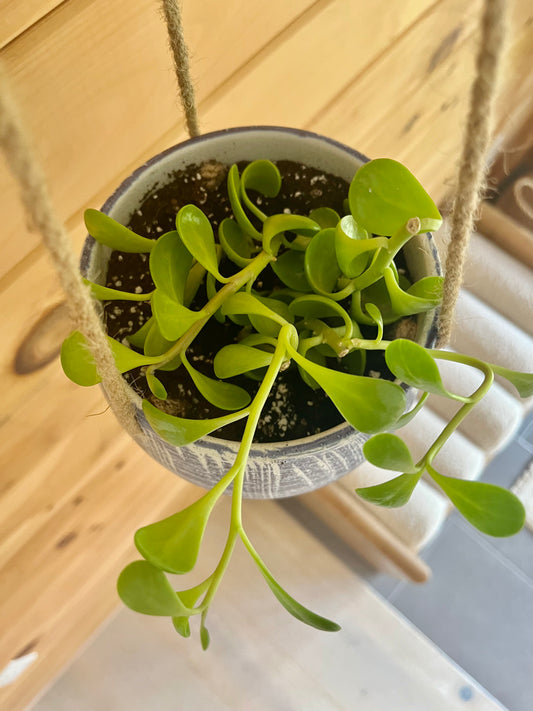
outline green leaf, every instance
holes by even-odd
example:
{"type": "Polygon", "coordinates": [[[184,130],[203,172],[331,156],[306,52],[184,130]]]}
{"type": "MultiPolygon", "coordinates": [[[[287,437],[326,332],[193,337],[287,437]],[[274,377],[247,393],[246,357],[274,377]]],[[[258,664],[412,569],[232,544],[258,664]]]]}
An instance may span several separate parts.
{"type": "Polygon", "coordinates": [[[267,217],[263,225],[263,249],[269,254],[275,254],[281,244],[281,235],[287,231],[297,232],[306,235],[311,236],[320,231],[319,225],[309,218],[302,216],[290,214],[279,214],[267,217]]]}
{"type": "Polygon", "coordinates": [[[340,318],[343,322],[345,326],[345,331],[342,338],[351,338],[353,333],[353,323],[349,315],[339,303],[321,295],[310,294],[295,299],[290,303],[289,308],[290,312],[294,315],[306,318],[324,318],[333,317],[340,318]]]}
{"type": "MultiPolygon", "coordinates": [[[[88,347],[87,341],[79,331],[74,331],[63,342],[61,350],[61,365],[67,377],[73,382],[82,386],[91,386],[97,384],[102,381],[96,370],[96,365],[88,347]]],[[[115,340],[107,336],[108,341],[113,353],[117,369],[122,373],[126,372],[134,368],[158,363],[159,357],[149,357],[139,354],[115,340]]]]}
{"type": "Polygon", "coordinates": [[[317,293],[328,296],[334,291],[341,273],[337,260],[335,246],[335,230],[330,228],[321,231],[313,238],[305,253],[305,270],[307,278],[312,287],[317,293]]]}
{"type": "Polygon", "coordinates": [[[248,540],[244,537],[243,540],[269,587],[277,599],[281,604],[293,617],[306,624],[322,631],[338,631],[341,629],[338,624],[313,612],[299,603],[282,588],[274,578],[248,540]]]}
{"type": "Polygon", "coordinates": [[[196,420],[182,418],[170,415],[161,411],[145,399],[142,404],[143,411],[150,426],[162,439],[175,446],[181,446],[189,444],[214,431],[226,425],[236,421],[248,415],[248,409],[215,418],[196,420]]]}
{"type": "Polygon", "coordinates": [[[252,325],[257,332],[264,335],[276,338],[281,328],[284,323],[293,323],[293,317],[286,303],[273,298],[256,296],[256,298],[265,306],[281,318],[274,320],[271,315],[267,317],[262,315],[254,314],[249,314],[249,319],[252,325]]]}
{"type": "Polygon", "coordinates": [[[266,197],[274,197],[278,195],[282,182],[280,173],[275,164],[267,160],[255,160],[248,164],[244,169],[242,173],[240,187],[240,194],[243,201],[249,210],[258,217],[261,221],[265,220],[266,216],[249,197],[246,190],[251,189],[255,190],[266,197]]]}
{"type": "Polygon", "coordinates": [[[249,237],[242,230],[236,221],[226,217],[219,225],[219,241],[224,251],[231,261],[243,268],[249,264],[252,260],[252,245],[249,237]]]}
{"type": "MultiPolygon", "coordinates": [[[[150,330],[155,322],[155,320],[152,315],[136,332],[127,336],[128,343],[134,347],[139,349],[144,350],[145,341],[150,330]]],[[[145,350],[145,355],[156,355],[156,353],[150,353],[145,350]]]]}
{"type": "Polygon", "coordinates": [[[353,427],[361,432],[372,434],[385,430],[392,426],[402,414],[405,408],[405,394],[400,386],[389,381],[334,371],[315,364],[304,358],[288,345],[289,355],[316,380],[331,399],[341,414],[353,427]]]}
{"type": "Polygon", "coordinates": [[[218,351],[215,356],[213,365],[216,376],[223,379],[232,377],[246,373],[270,365],[274,353],[262,350],[248,345],[238,344],[229,344],[218,351]]]}
{"type": "Polygon", "coordinates": [[[234,163],[231,167],[228,173],[227,182],[228,195],[234,217],[244,233],[258,241],[262,241],[262,235],[253,225],[243,209],[241,202],[241,183],[238,168],[234,163]]]}
{"type": "Polygon", "coordinates": [[[356,493],[366,501],[381,506],[393,508],[400,507],[406,504],[409,500],[415,487],[419,480],[421,475],[420,473],[404,473],[397,477],[381,484],[369,487],[357,488],[356,493]]]}
{"type": "Polygon", "coordinates": [[[493,371],[508,380],[516,389],[522,398],[533,396],[533,374],[510,370],[501,366],[489,364],[493,371]]]}
{"type": "Polygon", "coordinates": [[[163,291],[156,290],[153,295],[151,304],[153,312],[161,333],[166,340],[171,342],[175,341],[188,331],[190,327],[204,316],[204,311],[193,311],[189,309],[163,291]]]}
{"type": "Polygon", "coordinates": [[[495,537],[507,537],[515,534],[523,527],[525,519],[525,510],[519,499],[509,491],[495,485],[476,481],[463,480],[444,476],[430,469],[430,475],[446,494],[455,506],[472,525],[482,532],[495,537]]]}
{"type": "Polygon", "coordinates": [[[210,637],[209,633],[202,620],[200,631],[200,637],[202,649],[205,651],[208,649],[210,642],[210,637]]]}
{"type": "Polygon", "coordinates": [[[391,159],[376,159],[361,166],[352,180],[349,191],[349,202],[350,210],[355,220],[370,233],[389,236],[401,229],[411,218],[418,217],[424,221],[423,230],[437,230],[443,221],[436,206],[419,182],[404,165],[391,159]]]}
{"type": "Polygon", "coordinates": [[[218,269],[218,261],[215,240],[213,230],[208,219],[202,211],[197,207],[193,205],[186,205],[180,209],[176,217],[176,225],[180,236],[184,244],[192,256],[210,272],[218,281],[227,282],[228,280],[221,276],[218,269]]]}
{"type": "Polygon", "coordinates": [[[86,285],[90,287],[91,295],[98,300],[112,300],[135,301],[146,301],[150,299],[152,295],[152,292],[144,294],[140,294],[122,291],[100,285],[92,282],[84,278],[83,281],[86,285]]]}
{"type": "Polygon", "coordinates": [[[397,282],[392,269],[386,268],[384,272],[384,277],[393,310],[398,316],[405,316],[423,312],[430,310],[441,303],[442,295],[443,277],[429,277],[423,280],[426,284],[415,284],[407,292],[401,289],[397,282]],[[426,296],[416,295],[418,291],[419,294],[427,294],[426,296]]]}
{"type": "Polygon", "coordinates": [[[155,245],[155,240],[148,239],[140,236],[122,225],[112,218],[105,214],[95,209],[90,208],[84,211],[85,224],[89,233],[96,241],[109,247],[114,250],[130,253],[146,253],[151,251],[155,245]]]}
{"type": "Polygon", "coordinates": [[[190,637],[191,633],[189,619],[189,617],[185,616],[178,616],[176,617],[172,617],[172,621],[175,629],[182,637],[186,638],[190,637]]]}
{"type": "Polygon", "coordinates": [[[367,231],[358,225],[351,215],[342,218],[342,220],[337,224],[335,232],[335,247],[337,260],[343,274],[350,278],[358,277],[367,267],[371,259],[374,252],[384,245],[383,238],[375,238],[369,239],[367,231]]]}
{"type": "Polygon", "coordinates": [[[244,314],[249,316],[261,316],[274,321],[282,326],[287,324],[287,320],[283,316],[273,309],[269,308],[266,304],[268,301],[260,297],[256,297],[246,292],[241,291],[228,297],[221,308],[223,315],[235,315],[244,314]]]}
{"type": "Polygon", "coordinates": [[[132,610],[145,614],[159,616],[167,616],[186,615],[188,611],[179,599],[162,571],[146,560],[138,560],[131,563],[122,570],[117,582],[117,590],[122,601],[132,610]]]}
{"type": "Polygon", "coordinates": [[[323,229],[328,228],[335,228],[340,219],[339,214],[331,208],[325,207],[321,207],[310,211],[309,217],[323,229]]]}
{"type": "Polygon", "coordinates": [[[213,494],[213,490],[208,492],[198,500],[181,511],[157,522],[141,528],[136,531],[134,539],[137,548],[144,558],[157,568],[170,573],[181,574],[191,571],[195,566],[204,532],[211,512],[220,494],[213,494]]]}
{"type": "Polygon", "coordinates": [[[170,298],[182,304],[184,303],[184,293],[188,275],[194,259],[176,230],[162,235],[157,241],[155,246],[150,255],[149,263],[151,275],[155,285],[160,292],[164,292],[170,298]]]}
{"type": "Polygon", "coordinates": [[[292,250],[287,250],[278,257],[276,261],[271,264],[273,271],[283,283],[291,289],[300,292],[310,292],[312,288],[307,278],[305,271],[305,253],[300,251],[292,250]]]}
{"type": "Polygon", "coordinates": [[[407,384],[430,393],[441,395],[462,401],[466,399],[450,393],[444,388],[436,362],[426,349],[414,342],[406,339],[395,339],[387,348],[385,352],[386,363],[393,374],[407,384]]]}
{"type": "Polygon", "coordinates": [[[148,386],[153,395],[159,399],[163,400],[167,399],[168,395],[167,391],[162,382],[151,372],[147,370],[146,374],[146,378],[148,386]]]}
{"type": "Polygon", "coordinates": [[[200,393],[212,404],[221,409],[228,410],[239,410],[247,406],[250,402],[251,398],[248,392],[242,388],[236,385],[215,380],[194,369],[186,358],[183,352],[181,358],[184,365],[200,393]]]}
{"type": "Polygon", "coordinates": [[[366,459],[372,464],[380,468],[408,473],[414,473],[418,471],[415,465],[410,452],[406,444],[398,436],[388,433],[382,433],[374,436],[365,443],[363,447],[363,452],[366,459]]]}

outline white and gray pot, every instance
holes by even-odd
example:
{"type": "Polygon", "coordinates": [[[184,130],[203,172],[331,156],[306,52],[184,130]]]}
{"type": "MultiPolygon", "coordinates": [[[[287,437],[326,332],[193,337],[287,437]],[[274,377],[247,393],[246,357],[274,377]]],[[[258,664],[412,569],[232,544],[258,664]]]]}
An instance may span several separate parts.
{"type": "MultiPolygon", "coordinates": [[[[356,151],[335,141],[306,131],[277,127],[245,127],[219,131],[186,141],[155,156],[126,179],[104,205],[102,210],[123,224],[127,224],[131,216],[147,193],[169,181],[172,173],[189,165],[215,160],[225,164],[256,159],[289,160],[302,163],[336,175],[350,182],[359,166],[368,160],[356,151]]],[[[244,496],[250,498],[278,498],[302,494],[326,485],[353,470],[363,461],[362,447],[367,437],[344,423],[329,430],[303,439],[252,445],[244,486],[244,496]]],[[[207,436],[193,444],[178,448],[163,441],[149,426],[141,409],[141,399],[137,398],[139,404],[137,419],[145,435],[139,443],[156,460],[172,472],[204,488],[211,488],[232,465],[238,450],[238,443],[207,436]]],[[[432,236],[425,234],[413,238],[406,247],[406,261],[413,279],[441,273],[438,255],[432,236]]],[[[88,278],[98,283],[104,283],[110,251],[88,237],[82,254],[81,269],[88,278]]],[[[437,331],[437,315],[433,311],[419,315],[417,341],[429,347],[435,343],[437,331]]]]}

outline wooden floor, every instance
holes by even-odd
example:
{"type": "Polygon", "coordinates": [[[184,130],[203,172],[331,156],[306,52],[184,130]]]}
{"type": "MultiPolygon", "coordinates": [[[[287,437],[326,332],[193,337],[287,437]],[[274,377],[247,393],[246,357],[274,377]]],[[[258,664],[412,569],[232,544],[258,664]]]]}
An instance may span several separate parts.
{"type": "MultiPolygon", "coordinates": [[[[212,645],[207,652],[202,652],[195,628],[191,639],[180,639],[167,620],[144,617],[126,610],[119,613],[35,706],[32,711],[211,711],[381,711],[388,708],[397,711],[504,711],[501,707],[382,599],[369,586],[280,507],[272,502],[248,502],[245,509],[245,524],[249,534],[278,580],[301,602],[340,623],[342,630],[336,633],[321,633],[294,620],[275,600],[243,547],[237,552],[208,617],[212,645]]],[[[216,523],[207,544],[204,572],[210,570],[225,535],[229,511],[227,499],[215,515],[216,523]]]]}

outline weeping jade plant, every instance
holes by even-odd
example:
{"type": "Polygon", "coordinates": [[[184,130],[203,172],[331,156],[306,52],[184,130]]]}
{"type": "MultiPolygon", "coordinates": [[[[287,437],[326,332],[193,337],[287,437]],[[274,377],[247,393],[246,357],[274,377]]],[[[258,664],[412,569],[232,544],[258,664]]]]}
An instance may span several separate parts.
{"type": "MultiPolygon", "coordinates": [[[[210,641],[205,619],[238,540],[244,544],[276,598],[294,617],[320,630],[335,631],[340,626],[303,607],[286,592],[273,577],[243,529],[241,500],[248,456],[263,406],[281,369],[298,368],[304,388],[323,389],[346,420],[359,431],[371,435],[363,449],[369,462],[399,474],[384,484],[357,489],[358,496],[380,506],[398,507],[406,503],[423,474],[428,474],[472,525],[490,536],[509,536],[520,530],[524,521],[524,507],[511,492],[490,484],[446,477],[434,469],[434,458],[469,411],[486,395],[497,373],[511,382],[523,398],[533,394],[533,374],[522,374],[460,354],[429,349],[403,337],[385,341],[384,327],[408,316],[436,308],[441,301],[442,277],[431,275],[411,284],[394,262],[401,249],[414,235],[439,228],[442,218],[430,197],[407,169],[393,160],[377,159],[360,167],[349,187],[344,217],[326,205],[306,215],[280,214],[265,215],[252,195],[275,196],[282,186],[278,167],[266,160],[253,161],[240,173],[235,164],[229,170],[226,187],[234,216],[220,222],[217,241],[207,216],[195,205],[182,206],[176,217],[176,229],[153,240],[141,237],[97,210],[86,211],[87,230],[97,241],[117,251],[149,253],[149,266],[155,289],[149,293],[128,293],[88,282],[96,300],[149,300],[152,316],[129,340],[129,345],[109,338],[117,366],[122,373],[141,366],[152,394],[161,402],[168,396],[157,371],[185,368],[203,398],[229,414],[209,419],[185,419],[168,414],[144,398],[143,410],[148,422],[163,439],[176,446],[187,445],[229,423],[244,418],[246,425],[234,464],[200,500],[167,518],[137,530],[134,542],[142,558],[127,565],[118,578],[118,593],[126,605],[140,613],[171,617],[177,632],[190,636],[189,618],[200,615],[200,640],[205,649],[210,641]],[[214,506],[232,484],[231,516],[225,548],[211,574],[194,587],[176,592],[165,574],[184,574],[194,569],[205,529],[214,506]],[[430,392],[457,401],[461,407],[421,459],[415,462],[404,442],[392,432],[411,420],[421,409],[430,392]],[[212,377],[196,370],[186,352],[212,318],[229,319],[243,326],[238,341],[222,346],[214,359],[212,377]],[[484,379],[469,397],[447,391],[439,373],[438,360],[451,360],[479,370],[484,379]],[[366,351],[381,350],[395,381],[363,375],[366,351]],[[255,396],[227,379],[246,373],[261,381],[255,396]],[[419,390],[418,402],[406,413],[406,393],[400,382],[419,390]],[[275,271],[276,287],[266,293],[260,287],[266,270],[275,271]],[[225,258],[235,265],[231,277],[220,273],[225,258]],[[194,298],[205,292],[201,307],[190,308],[194,298]],[[362,337],[361,325],[372,334],[373,338],[362,337]]],[[[100,380],[81,333],[73,332],[62,345],[62,364],[67,376],[80,385],[94,385],[100,380]]]]}

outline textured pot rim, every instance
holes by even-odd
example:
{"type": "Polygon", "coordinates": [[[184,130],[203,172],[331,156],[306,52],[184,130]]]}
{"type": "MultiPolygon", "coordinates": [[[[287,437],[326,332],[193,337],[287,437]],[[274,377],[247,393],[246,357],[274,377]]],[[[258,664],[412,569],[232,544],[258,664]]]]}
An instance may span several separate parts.
{"type": "MultiPolygon", "coordinates": [[[[125,178],[99,209],[105,213],[110,212],[119,199],[151,168],[166,158],[196,145],[200,146],[214,139],[256,133],[278,133],[293,137],[314,140],[350,155],[363,163],[369,162],[369,158],[358,151],[334,139],[307,130],[271,125],[258,125],[226,128],[207,133],[183,141],[160,152],[141,165],[125,178]]],[[[348,422],[345,421],[320,433],[297,439],[266,443],[253,443],[250,453],[261,458],[268,457],[271,452],[283,450],[286,454],[299,450],[310,452],[333,446],[356,431],[348,422]]],[[[217,449],[222,446],[237,453],[240,443],[207,435],[200,439],[208,449],[217,449]]],[[[426,236],[437,276],[443,275],[436,245],[432,235],[429,231],[426,236]]],[[[438,309],[435,308],[425,345],[431,345],[436,342],[438,325],[438,309]]],[[[88,263],[94,240],[88,235],[81,257],[82,272],[88,263]]],[[[146,420],[140,408],[138,415],[146,420]]]]}

